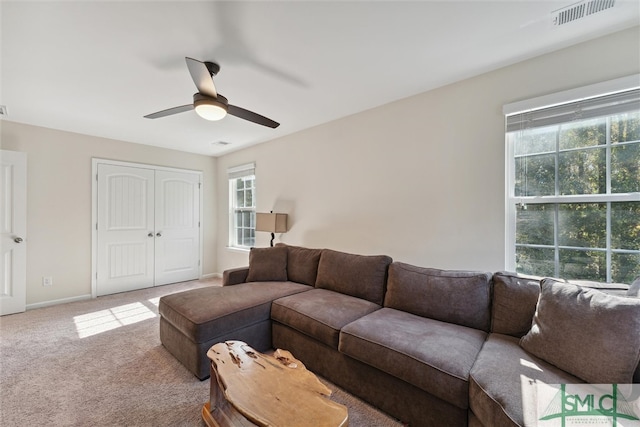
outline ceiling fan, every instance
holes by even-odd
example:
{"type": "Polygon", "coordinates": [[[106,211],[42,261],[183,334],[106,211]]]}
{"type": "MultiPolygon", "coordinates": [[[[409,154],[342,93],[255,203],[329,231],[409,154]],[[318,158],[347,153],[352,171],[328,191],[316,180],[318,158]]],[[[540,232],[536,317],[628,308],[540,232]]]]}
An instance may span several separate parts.
{"type": "Polygon", "coordinates": [[[216,89],[213,82],[213,77],[220,71],[220,67],[217,63],[211,62],[203,62],[187,57],[185,57],[186,63],[192,78],[199,92],[193,95],[193,103],[164,110],[144,116],[146,118],[154,119],[184,112],[194,109],[198,115],[205,119],[214,121],[222,119],[228,114],[265,126],[272,128],[278,127],[279,123],[259,114],[234,105],[229,105],[227,98],[217,93],[216,89]]]}

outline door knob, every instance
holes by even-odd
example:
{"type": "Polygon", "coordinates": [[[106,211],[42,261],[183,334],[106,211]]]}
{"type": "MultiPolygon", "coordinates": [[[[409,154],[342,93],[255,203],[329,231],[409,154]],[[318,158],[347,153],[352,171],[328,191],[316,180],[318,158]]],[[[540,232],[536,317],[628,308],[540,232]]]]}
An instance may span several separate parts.
{"type": "Polygon", "coordinates": [[[148,235],[148,237],[153,237],[153,232],[149,232],[148,235]]]}
{"type": "Polygon", "coordinates": [[[161,237],[162,236],[161,232],[157,232],[156,235],[157,237],[161,237]]]}
{"type": "Polygon", "coordinates": [[[19,243],[23,242],[23,239],[20,237],[16,237],[14,240],[15,243],[19,243]]]}

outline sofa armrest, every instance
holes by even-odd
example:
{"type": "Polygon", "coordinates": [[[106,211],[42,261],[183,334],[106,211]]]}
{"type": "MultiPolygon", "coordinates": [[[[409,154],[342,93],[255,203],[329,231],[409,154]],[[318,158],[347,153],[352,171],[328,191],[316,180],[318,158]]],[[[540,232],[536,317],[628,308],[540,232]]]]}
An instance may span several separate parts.
{"type": "Polygon", "coordinates": [[[239,267],[241,268],[228,269],[223,272],[223,281],[222,285],[224,286],[240,284],[245,282],[249,271],[249,267],[239,267]]]}

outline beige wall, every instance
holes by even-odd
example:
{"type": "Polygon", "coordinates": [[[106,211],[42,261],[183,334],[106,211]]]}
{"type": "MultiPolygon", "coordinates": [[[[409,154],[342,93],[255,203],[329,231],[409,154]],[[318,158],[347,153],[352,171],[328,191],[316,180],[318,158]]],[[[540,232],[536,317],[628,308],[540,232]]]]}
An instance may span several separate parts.
{"type": "MultiPolygon", "coordinates": [[[[387,254],[400,261],[439,268],[498,270],[505,268],[505,154],[503,104],[616,78],[640,72],[640,32],[637,27],[532,59],[479,76],[218,158],[218,235],[218,266],[219,270],[247,264],[248,254],[227,249],[228,191],[226,177],[226,168],[252,161],[257,163],[257,211],[287,212],[290,216],[290,230],[276,239],[290,244],[330,248],[364,254],[387,254]]],[[[259,233],[258,247],[268,245],[268,233],[259,233]]]]}
{"type": "Polygon", "coordinates": [[[85,296],[91,293],[91,190],[92,186],[91,161],[92,157],[203,171],[203,219],[203,274],[216,273],[216,158],[164,149],[14,123],[5,120],[0,123],[1,129],[0,140],[2,149],[27,152],[27,305],[85,296]],[[42,287],[42,276],[52,276],[54,284],[50,287],[42,287]]]}
{"type": "MultiPolygon", "coordinates": [[[[494,270],[504,269],[504,120],[501,109],[504,104],[640,72],[640,30],[636,27],[527,61],[224,156],[217,159],[163,149],[1,121],[0,148],[28,153],[28,238],[27,305],[89,295],[91,290],[91,157],[95,157],[204,171],[204,240],[203,275],[248,263],[248,253],[228,250],[228,208],[227,167],[256,161],[258,211],[287,212],[290,216],[290,231],[276,238],[289,244],[330,248],[364,254],[386,253],[397,260],[431,267],[494,270]],[[42,287],[42,276],[53,276],[54,286],[42,287]]],[[[268,233],[259,233],[258,246],[268,246],[268,233]]]]}

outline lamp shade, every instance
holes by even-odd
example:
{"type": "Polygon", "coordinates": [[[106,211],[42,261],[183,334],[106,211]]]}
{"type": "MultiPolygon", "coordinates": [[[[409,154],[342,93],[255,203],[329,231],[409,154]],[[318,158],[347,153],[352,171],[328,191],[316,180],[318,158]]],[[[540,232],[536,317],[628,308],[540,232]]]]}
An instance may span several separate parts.
{"type": "Polygon", "coordinates": [[[256,231],[270,232],[275,233],[283,233],[287,231],[287,214],[281,213],[256,213],[256,231]]]}

